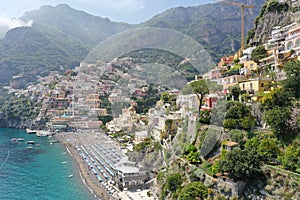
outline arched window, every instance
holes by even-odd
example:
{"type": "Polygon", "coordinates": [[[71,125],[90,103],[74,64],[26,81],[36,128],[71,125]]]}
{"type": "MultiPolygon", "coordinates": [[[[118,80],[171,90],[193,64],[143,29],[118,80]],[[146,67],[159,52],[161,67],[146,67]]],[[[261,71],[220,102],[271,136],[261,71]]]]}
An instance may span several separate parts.
{"type": "Polygon", "coordinates": [[[288,42],[286,46],[286,50],[291,50],[293,48],[293,44],[290,40],[290,42],[288,42]]]}
{"type": "Polygon", "coordinates": [[[295,43],[295,47],[300,47],[300,38],[298,39],[297,39],[295,43]]]}

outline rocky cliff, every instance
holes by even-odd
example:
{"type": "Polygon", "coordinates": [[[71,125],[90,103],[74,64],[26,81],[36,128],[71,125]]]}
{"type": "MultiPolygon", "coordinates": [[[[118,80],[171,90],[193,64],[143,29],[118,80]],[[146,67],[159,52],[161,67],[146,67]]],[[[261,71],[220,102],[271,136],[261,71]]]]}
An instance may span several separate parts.
{"type": "Polygon", "coordinates": [[[12,117],[10,118],[0,119],[0,127],[3,128],[12,128],[23,129],[29,127],[30,127],[30,120],[20,120],[20,118],[16,117],[12,117]]]}
{"type": "Polygon", "coordinates": [[[253,39],[249,41],[252,42],[266,43],[269,38],[269,34],[270,35],[273,27],[280,26],[285,26],[290,24],[294,22],[296,22],[300,23],[300,1],[290,0],[280,0],[282,1],[274,0],[267,0],[263,7],[262,8],[259,15],[254,22],[255,26],[254,28],[255,32],[253,39]]]}

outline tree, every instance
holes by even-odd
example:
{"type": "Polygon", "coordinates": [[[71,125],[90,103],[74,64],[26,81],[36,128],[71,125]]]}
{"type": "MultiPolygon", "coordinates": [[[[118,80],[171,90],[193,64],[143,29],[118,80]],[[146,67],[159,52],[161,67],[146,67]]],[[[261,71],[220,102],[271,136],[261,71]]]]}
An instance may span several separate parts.
{"type": "Polygon", "coordinates": [[[289,93],[295,98],[298,99],[300,98],[300,89],[299,91],[300,85],[300,61],[293,61],[286,63],[284,67],[284,72],[285,70],[287,79],[283,81],[283,89],[289,93]]]}
{"type": "Polygon", "coordinates": [[[247,116],[252,113],[250,113],[250,109],[242,103],[233,101],[229,101],[227,104],[226,120],[227,119],[240,119],[244,117],[245,116],[247,116]]]}
{"type": "Polygon", "coordinates": [[[107,125],[105,124],[109,122],[114,118],[111,116],[107,115],[105,116],[99,116],[98,118],[101,122],[102,120],[103,125],[107,125]]]}
{"type": "Polygon", "coordinates": [[[204,111],[200,111],[199,120],[200,123],[206,124],[210,124],[211,115],[211,111],[207,110],[202,110],[204,111]]]}
{"type": "Polygon", "coordinates": [[[245,148],[249,150],[257,151],[259,144],[259,139],[257,137],[253,137],[253,138],[247,140],[245,144],[245,148]]]}
{"type": "Polygon", "coordinates": [[[225,156],[221,159],[219,167],[219,171],[223,172],[221,173],[227,172],[230,178],[234,179],[235,180],[246,180],[252,178],[258,177],[261,173],[261,169],[260,168],[261,164],[259,158],[259,157],[255,151],[245,148],[247,149],[242,150],[238,149],[235,149],[225,154],[225,156]]]}
{"type": "Polygon", "coordinates": [[[203,183],[199,182],[194,182],[187,184],[181,191],[179,196],[179,200],[187,200],[196,199],[197,197],[201,199],[202,200],[206,198],[208,194],[208,189],[203,183]]]}
{"type": "Polygon", "coordinates": [[[239,96],[242,92],[242,91],[239,86],[240,85],[237,85],[229,87],[229,89],[230,93],[233,98],[233,100],[237,101],[239,97],[239,96]]]}
{"type": "Polygon", "coordinates": [[[197,148],[192,144],[188,144],[184,146],[183,154],[187,160],[188,159],[190,162],[195,163],[199,163],[201,162],[200,155],[200,154],[197,148]]]}
{"type": "Polygon", "coordinates": [[[201,163],[200,152],[198,151],[196,152],[191,152],[186,156],[186,160],[187,159],[192,163],[196,163],[200,164],[201,163]]]}
{"type": "Polygon", "coordinates": [[[287,122],[291,119],[291,111],[289,107],[279,107],[277,106],[270,110],[267,110],[264,114],[264,118],[267,124],[271,127],[273,131],[276,135],[281,137],[285,135],[287,133],[289,133],[288,124],[287,122]]]}
{"type": "Polygon", "coordinates": [[[249,44],[250,43],[250,39],[251,40],[254,38],[255,34],[255,29],[254,28],[249,30],[247,35],[246,38],[246,44],[249,44]]]}
{"type": "Polygon", "coordinates": [[[227,107],[226,116],[224,122],[224,127],[227,128],[237,128],[242,129],[249,130],[253,127],[255,123],[255,119],[252,115],[250,109],[245,105],[239,102],[231,101],[227,103],[227,107]]]}
{"type": "Polygon", "coordinates": [[[245,116],[241,121],[241,128],[245,130],[250,130],[253,126],[254,128],[255,122],[255,118],[252,116],[245,116]]]}
{"type": "Polygon", "coordinates": [[[272,91],[267,95],[263,98],[262,103],[263,107],[268,110],[274,108],[275,106],[282,107],[288,107],[292,105],[291,101],[291,97],[289,93],[282,89],[276,89],[272,91]]]}
{"type": "Polygon", "coordinates": [[[252,51],[251,58],[253,61],[257,62],[261,59],[267,57],[267,52],[264,45],[260,45],[258,46],[252,51]]]}
{"type": "Polygon", "coordinates": [[[297,145],[292,144],[287,147],[281,160],[284,167],[289,170],[293,170],[293,171],[300,168],[300,149],[299,144],[297,145]]]}
{"type": "Polygon", "coordinates": [[[260,143],[257,150],[258,153],[264,161],[272,161],[272,159],[276,159],[280,152],[280,150],[275,140],[276,139],[264,138],[260,143]]]}
{"type": "Polygon", "coordinates": [[[207,84],[205,80],[197,80],[199,81],[194,81],[192,82],[184,88],[183,87],[182,93],[185,94],[189,94],[193,93],[196,94],[197,97],[199,102],[198,113],[199,115],[202,106],[202,102],[204,98],[205,95],[209,93],[209,90],[207,84]]]}
{"type": "Polygon", "coordinates": [[[172,192],[176,192],[176,190],[180,188],[182,183],[182,179],[180,174],[179,173],[175,173],[173,174],[172,174],[167,177],[166,184],[167,189],[172,192]]]}
{"type": "Polygon", "coordinates": [[[222,86],[217,84],[217,82],[208,80],[205,80],[205,84],[206,84],[209,90],[209,92],[218,92],[224,88],[222,86]]]}
{"type": "Polygon", "coordinates": [[[228,134],[230,138],[230,140],[238,143],[241,145],[244,145],[247,138],[247,132],[242,130],[231,130],[228,134]]]}
{"type": "Polygon", "coordinates": [[[225,119],[223,124],[224,128],[234,129],[237,128],[238,123],[237,120],[229,118],[230,119],[225,119]]]}
{"type": "Polygon", "coordinates": [[[185,156],[189,154],[191,152],[196,152],[197,150],[197,148],[192,144],[188,144],[184,146],[183,151],[183,155],[185,155],[185,156]]]}
{"type": "Polygon", "coordinates": [[[176,95],[171,95],[171,94],[167,92],[163,92],[161,95],[161,101],[164,103],[169,103],[173,105],[176,104],[176,95]]]}

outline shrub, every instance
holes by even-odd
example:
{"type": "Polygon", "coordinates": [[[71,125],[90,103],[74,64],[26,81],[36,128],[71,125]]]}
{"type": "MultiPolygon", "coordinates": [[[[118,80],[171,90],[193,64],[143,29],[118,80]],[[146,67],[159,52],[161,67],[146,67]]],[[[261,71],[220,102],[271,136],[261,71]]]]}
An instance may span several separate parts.
{"type": "Polygon", "coordinates": [[[208,189],[203,183],[199,182],[193,182],[191,183],[190,183],[183,188],[179,196],[179,200],[187,200],[196,199],[197,197],[201,199],[205,199],[207,197],[208,193],[208,189]]]}

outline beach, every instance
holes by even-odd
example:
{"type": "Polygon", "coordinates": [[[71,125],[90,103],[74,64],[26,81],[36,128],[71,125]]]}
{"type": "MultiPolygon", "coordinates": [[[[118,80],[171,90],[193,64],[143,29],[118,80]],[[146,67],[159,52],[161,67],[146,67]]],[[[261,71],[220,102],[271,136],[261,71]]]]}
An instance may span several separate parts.
{"type": "Polygon", "coordinates": [[[93,195],[95,198],[96,199],[100,199],[104,200],[109,199],[111,198],[103,188],[97,184],[95,182],[93,175],[88,171],[87,167],[80,156],[73,147],[69,147],[66,145],[67,150],[71,158],[74,160],[76,168],[77,169],[83,183],[87,188],[93,195]]]}
{"type": "MultiPolygon", "coordinates": [[[[119,199],[117,195],[120,191],[116,191],[115,195],[110,194],[105,190],[103,186],[96,177],[91,171],[88,167],[85,161],[79,153],[77,147],[83,145],[95,144],[97,142],[103,142],[108,140],[98,140],[97,137],[99,138],[99,134],[97,134],[93,131],[89,131],[85,132],[78,133],[78,132],[59,133],[55,135],[58,140],[63,143],[68,153],[74,162],[76,168],[80,176],[83,183],[87,188],[91,192],[95,199],[109,200],[110,199],[119,199]]],[[[104,135],[101,137],[105,137],[104,135]]],[[[113,187],[116,189],[118,188],[113,187]]]]}
{"type": "Polygon", "coordinates": [[[63,143],[68,153],[72,159],[77,170],[80,175],[82,182],[88,189],[91,192],[95,199],[110,200],[154,200],[154,197],[148,197],[147,192],[150,190],[124,191],[120,191],[115,184],[113,166],[121,160],[127,158],[123,151],[117,142],[98,130],[85,130],[83,131],[63,133],[58,133],[54,136],[63,143]],[[98,180],[99,176],[101,181],[98,180]],[[103,168],[101,169],[101,164],[103,168]]]}

